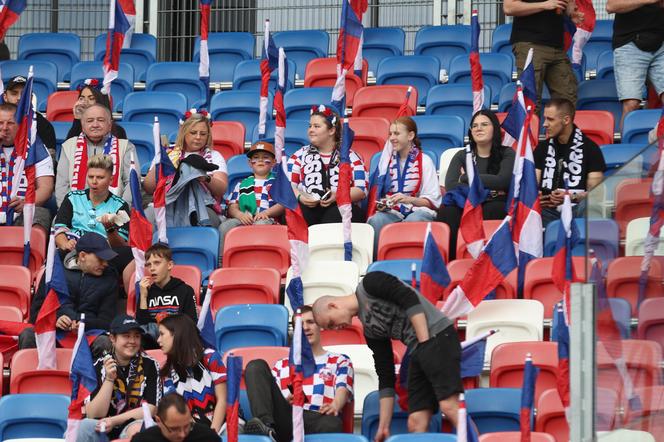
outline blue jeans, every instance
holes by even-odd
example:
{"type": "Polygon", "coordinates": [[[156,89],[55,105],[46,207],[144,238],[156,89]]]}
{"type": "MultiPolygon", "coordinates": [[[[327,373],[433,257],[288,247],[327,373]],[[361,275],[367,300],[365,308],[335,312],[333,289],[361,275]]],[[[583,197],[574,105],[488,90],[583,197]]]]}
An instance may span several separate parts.
{"type": "Polygon", "coordinates": [[[632,41],[614,50],[614,71],[618,96],[621,101],[628,99],[642,99],[644,95],[646,78],[648,78],[653,85],[658,95],[664,94],[664,44],[655,52],[653,53],[640,50],[632,41]]]}
{"type": "Polygon", "coordinates": [[[403,219],[392,212],[378,212],[366,221],[374,228],[374,259],[377,259],[378,244],[381,230],[385,226],[389,224],[403,221],[408,222],[424,222],[433,221],[435,218],[435,213],[424,210],[415,210],[403,219]]]}
{"type": "MultiPolygon", "coordinates": [[[[98,419],[92,419],[86,418],[81,421],[78,431],[76,442],[99,442],[99,433],[94,429],[99,421],[98,419]]],[[[122,439],[127,438],[129,428],[137,424],[139,431],[142,424],[143,420],[134,420],[124,426],[119,434],[118,438],[122,439]]]]}

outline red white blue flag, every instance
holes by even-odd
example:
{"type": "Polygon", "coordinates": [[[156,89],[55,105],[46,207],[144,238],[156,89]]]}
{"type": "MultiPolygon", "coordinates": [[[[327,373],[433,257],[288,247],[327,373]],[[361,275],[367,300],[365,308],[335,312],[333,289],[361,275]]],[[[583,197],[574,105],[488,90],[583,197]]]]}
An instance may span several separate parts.
{"type": "Polygon", "coordinates": [[[352,204],[350,192],[352,185],[352,168],[350,160],[350,148],[354,139],[354,133],[349,124],[348,119],[344,119],[343,124],[341,145],[340,152],[340,159],[338,185],[336,197],[337,204],[341,215],[344,243],[344,261],[352,261],[352,225],[351,221],[352,213],[352,204]]]}
{"type": "Polygon", "coordinates": [[[277,85],[273,105],[276,114],[275,121],[275,155],[277,164],[281,162],[284,153],[285,141],[286,117],[284,102],[284,97],[288,87],[288,66],[285,52],[283,48],[279,48],[278,71],[278,76],[277,85]]]}
{"type": "Polygon", "coordinates": [[[575,69],[580,69],[583,55],[583,48],[590,38],[595,27],[596,23],[596,13],[591,0],[575,0],[575,5],[579,13],[583,13],[583,21],[576,25],[576,31],[573,36],[571,60],[572,64],[575,69]]]}
{"type": "MultiPolygon", "coordinates": [[[[350,69],[356,69],[355,65],[358,53],[361,49],[363,31],[362,16],[367,7],[367,0],[343,0],[342,4],[339,35],[337,43],[337,79],[333,89],[331,100],[331,104],[341,116],[345,115],[346,89],[345,82],[345,78],[350,69]]],[[[359,61],[361,71],[361,57],[359,61]]]]}
{"type": "Polygon", "coordinates": [[[558,231],[556,250],[553,261],[553,265],[552,280],[554,284],[563,294],[563,302],[565,317],[565,324],[570,325],[570,295],[571,283],[577,281],[572,256],[572,251],[579,238],[578,227],[574,221],[571,201],[570,196],[566,190],[561,208],[561,225],[558,231]]]}
{"type": "Polygon", "coordinates": [[[534,399],[536,380],[540,369],[533,365],[531,353],[526,356],[524,368],[520,413],[520,422],[521,442],[530,442],[531,438],[532,415],[534,406],[534,399]]]}
{"type": "Polygon", "coordinates": [[[123,43],[122,48],[130,48],[133,35],[135,28],[136,15],[135,0],[118,0],[124,12],[126,17],[129,24],[129,28],[125,34],[125,37],[123,43]]]}
{"type": "Polygon", "coordinates": [[[243,361],[242,356],[235,356],[231,354],[226,358],[227,376],[227,416],[226,420],[227,442],[238,442],[239,426],[239,408],[240,386],[241,382],[243,361]]]}
{"type": "Polygon", "coordinates": [[[301,313],[298,306],[295,315],[295,320],[294,329],[289,361],[291,368],[291,383],[293,386],[292,416],[293,426],[293,442],[304,442],[304,432],[303,409],[305,400],[305,396],[302,387],[304,379],[312,376],[315,372],[315,361],[309,344],[303,331],[301,313]]]}
{"type": "Polygon", "coordinates": [[[428,223],[426,228],[422,264],[420,278],[420,286],[422,295],[435,305],[436,302],[441,299],[445,288],[449,285],[451,281],[443,256],[442,256],[432,232],[430,223],[428,223]]]}
{"type": "Polygon", "coordinates": [[[111,84],[117,77],[119,68],[121,50],[124,44],[125,35],[130,29],[131,25],[128,17],[123,9],[121,0],[110,0],[109,23],[106,42],[106,51],[103,63],[104,70],[104,74],[102,92],[109,96],[111,84]]]}
{"type": "Polygon", "coordinates": [[[458,421],[456,439],[457,442],[475,442],[479,441],[479,436],[472,421],[472,417],[468,416],[465,398],[465,396],[462,392],[459,396],[459,400],[458,421]]]}
{"type": "Polygon", "coordinates": [[[484,86],[482,74],[482,69],[479,52],[479,37],[481,28],[479,23],[477,10],[473,10],[471,18],[471,42],[469,58],[471,73],[471,81],[473,97],[473,115],[483,108],[485,99],[484,94],[484,86]]]}
{"type": "Polygon", "coordinates": [[[479,176],[470,146],[466,146],[466,153],[465,158],[466,162],[465,169],[468,178],[469,186],[469,190],[463,211],[461,219],[459,232],[463,237],[467,245],[467,249],[473,258],[477,258],[482,250],[485,238],[483,226],[483,213],[482,204],[486,199],[489,192],[485,189],[479,176]]]}
{"type": "Polygon", "coordinates": [[[509,273],[517,267],[517,261],[512,241],[511,233],[509,227],[511,217],[507,216],[492,236],[459,285],[454,289],[445,302],[441,310],[447,317],[453,320],[470,312],[493,290],[506,278],[509,273]]]}
{"type": "Polygon", "coordinates": [[[268,116],[268,111],[267,107],[268,103],[270,77],[273,71],[279,67],[279,52],[270,33],[270,21],[266,19],[264,27],[264,43],[262,49],[261,60],[260,65],[261,77],[260,98],[258,135],[261,139],[265,137],[267,116],[268,116]]]}
{"type": "Polygon", "coordinates": [[[19,19],[20,15],[26,7],[28,1],[24,0],[0,0],[0,39],[4,38],[9,28],[19,19]]]}
{"type": "MultiPolygon", "coordinates": [[[[505,119],[501,125],[505,132],[503,139],[503,145],[511,146],[517,151],[517,140],[519,140],[528,107],[535,108],[537,100],[537,91],[536,87],[534,66],[532,62],[533,54],[533,49],[531,48],[528,53],[523,70],[517,82],[517,89],[513,98],[512,104],[505,119]],[[521,99],[519,93],[519,89],[521,89],[523,98],[521,99]]],[[[537,140],[537,134],[530,134],[533,136],[532,143],[534,147],[537,140]]]]}
{"type": "Polygon", "coordinates": [[[214,330],[214,322],[210,306],[213,293],[213,283],[209,281],[207,293],[204,299],[199,315],[197,324],[200,334],[200,336],[206,348],[216,349],[217,348],[214,330]]]}
{"type": "Polygon", "coordinates": [[[208,45],[208,40],[209,26],[211,11],[211,0],[200,0],[200,37],[199,60],[199,77],[205,88],[206,92],[206,106],[209,102],[210,90],[210,67],[208,45]]]}
{"type": "Polygon", "coordinates": [[[175,174],[176,170],[165,149],[161,143],[159,119],[155,115],[153,127],[154,155],[153,161],[156,186],[153,196],[153,203],[158,234],[158,241],[165,244],[168,244],[166,218],[166,195],[168,184],[175,174]]]}
{"type": "MultiPolygon", "coordinates": [[[[130,188],[132,196],[132,202],[130,218],[129,237],[129,246],[131,247],[135,262],[135,286],[136,294],[140,293],[139,283],[144,276],[145,258],[145,252],[152,244],[153,231],[152,230],[152,224],[146,217],[142,207],[142,197],[138,166],[132,153],[131,157],[130,182],[130,188]]],[[[137,310],[140,297],[136,296],[137,310]]]]}
{"type": "Polygon", "coordinates": [[[556,304],[554,317],[553,317],[551,333],[551,340],[557,342],[558,362],[557,385],[557,390],[564,408],[567,421],[570,421],[569,409],[570,403],[570,388],[569,365],[569,328],[566,322],[564,310],[562,302],[556,304]]]}

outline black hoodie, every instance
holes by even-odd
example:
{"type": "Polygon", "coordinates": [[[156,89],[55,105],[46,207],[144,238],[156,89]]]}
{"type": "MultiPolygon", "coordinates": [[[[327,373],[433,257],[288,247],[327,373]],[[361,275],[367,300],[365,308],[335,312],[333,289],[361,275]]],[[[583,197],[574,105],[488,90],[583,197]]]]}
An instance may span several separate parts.
{"type": "Polygon", "coordinates": [[[165,285],[163,289],[154,284],[148,289],[147,309],[137,309],[136,319],[141,325],[156,322],[156,315],[162,312],[170,314],[182,313],[191,317],[194,322],[197,322],[197,317],[194,290],[182,280],[171,276],[170,281],[165,285]]]}

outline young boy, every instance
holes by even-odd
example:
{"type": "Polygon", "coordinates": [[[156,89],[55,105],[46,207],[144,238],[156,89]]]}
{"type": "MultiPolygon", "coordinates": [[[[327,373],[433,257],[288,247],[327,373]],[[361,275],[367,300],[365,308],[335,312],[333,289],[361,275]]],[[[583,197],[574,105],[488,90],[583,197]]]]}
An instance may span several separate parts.
{"type": "Polygon", "coordinates": [[[275,149],[271,143],[260,141],[253,144],[247,154],[249,164],[252,170],[253,174],[243,180],[236,185],[228,201],[228,217],[219,227],[221,239],[220,250],[223,254],[223,247],[225,235],[234,227],[242,225],[265,224],[277,224],[276,218],[280,217],[284,211],[282,206],[275,203],[270,196],[269,192],[275,178],[272,172],[272,168],[275,163],[275,149]]]}
{"type": "Polygon", "coordinates": [[[194,289],[183,281],[170,275],[174,265],[171,249],[166,245],[158,243],[151,246],[145,253],[145,260],[146,274],[140,282],[139,306],[136,314],[136,318],[148,336],[154,339],[154,343],[146,342],[149,347],[156,346],[156,340],[158,336],[157,315],[161,313],[172,314],[182,313],[188,315],[196,323],[197,317],[194,289]]]}

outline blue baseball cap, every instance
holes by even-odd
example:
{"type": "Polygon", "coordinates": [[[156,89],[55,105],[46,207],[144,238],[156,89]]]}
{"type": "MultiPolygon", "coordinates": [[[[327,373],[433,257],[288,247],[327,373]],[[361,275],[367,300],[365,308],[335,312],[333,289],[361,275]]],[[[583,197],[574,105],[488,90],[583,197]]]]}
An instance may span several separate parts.
{"type": "Polygon", "coordinates": [[[103,260],[108,261],[116,257],[117,253],[113,251],[105,237],[95,232],[88,232],[80,237],[76,244],[76,253],[85,252],[94,254],[99,258],[103,260]]]}

